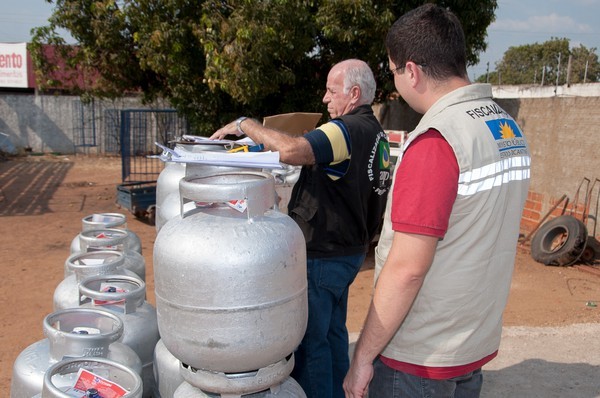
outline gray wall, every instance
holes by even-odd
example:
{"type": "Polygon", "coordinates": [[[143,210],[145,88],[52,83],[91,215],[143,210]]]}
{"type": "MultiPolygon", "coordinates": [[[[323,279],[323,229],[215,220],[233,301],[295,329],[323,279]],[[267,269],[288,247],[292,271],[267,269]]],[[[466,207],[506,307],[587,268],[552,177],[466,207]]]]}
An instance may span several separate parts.
{"type": "Polygon", "coordinates": [[[90,104],[83,104],[78,96],[15,94],[0,93],[0,132],[8,135],[13,146],[22,152],[25,147],[34,152],[40,152],[49,153],[56,152],[67,154],[79,152],[94,153],[104,153],[107,149],[105,140],[109,124],[106,115],[106,111],[112,109],[144,108],[138,98],[126,98],[115,101],[95,101],[90,104]],[[90,137],[93,128],[97,139],[93,146],[85,146],[81,144],[91,144],[90,137]],[[84,140],[81,136],[83,131],[87,135],[84,140]]]}

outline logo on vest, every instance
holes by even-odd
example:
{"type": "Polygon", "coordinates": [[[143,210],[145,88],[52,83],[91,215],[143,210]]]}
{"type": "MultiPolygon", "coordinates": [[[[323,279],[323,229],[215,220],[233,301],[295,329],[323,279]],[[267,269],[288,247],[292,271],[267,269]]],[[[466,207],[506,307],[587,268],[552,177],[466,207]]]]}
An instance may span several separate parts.
{"type": "Polygon", "coordinates": [[[492,135],[496,141],[501,158],[506,158],[514,156],[528,155],[526,141],[514,120],[508,119],[496,119],[485,122],[492,135]]]}

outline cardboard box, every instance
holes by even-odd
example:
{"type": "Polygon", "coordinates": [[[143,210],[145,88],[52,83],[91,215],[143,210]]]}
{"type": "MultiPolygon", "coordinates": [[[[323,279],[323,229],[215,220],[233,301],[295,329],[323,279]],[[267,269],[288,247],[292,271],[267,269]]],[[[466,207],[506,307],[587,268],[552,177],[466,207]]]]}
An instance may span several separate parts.
{"type": "Polygon", "coordinates": [[[288,133],[294,135],[301,135],[316,128],[317,124],[322,117],[322,113],[307,113],[298,112],[294,113],[291,113],[268,116],[263,119],[263,124],[264,126],[288,133]]]}

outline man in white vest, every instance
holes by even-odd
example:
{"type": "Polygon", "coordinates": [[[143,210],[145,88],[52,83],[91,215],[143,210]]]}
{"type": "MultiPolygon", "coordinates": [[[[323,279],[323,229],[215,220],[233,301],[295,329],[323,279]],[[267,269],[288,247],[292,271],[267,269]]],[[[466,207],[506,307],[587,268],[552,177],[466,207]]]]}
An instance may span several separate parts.
{"type": "Polygon", "coordinates": [[[491,85],[471,84],[467,76],[464,32],[456,16],[448,9],[432,4],[425,4],[400,17],[387,33],[386,46],[396,89],[406,102],[423,117],[403,146],[385,213],[383,230],[376,250],[375,288],[371,305],[344,384],[346,397],[363,397],[368,392],[371,398],[404,397],[479,397],[482,385],[481,367],[497,355],[502,329],[502,316],[510,289],[522,210],[528,191],[530,172],[530,156],[526,140],[514,119],[492,100],[491,85]]]}

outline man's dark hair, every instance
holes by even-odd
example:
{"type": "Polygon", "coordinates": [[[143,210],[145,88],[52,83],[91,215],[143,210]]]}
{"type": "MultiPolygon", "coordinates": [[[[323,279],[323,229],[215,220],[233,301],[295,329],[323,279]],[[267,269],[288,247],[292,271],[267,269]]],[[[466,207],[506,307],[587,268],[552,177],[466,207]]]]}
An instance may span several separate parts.
{"type": "Polygon", "coordinates": [[[437,80],[443,80],[451,76],[466,77],[466,49],[464,33],[460,21],[450,10],[430,3],[428,3],[404,14],[393,24],[388,33],[385,42],[389,58],[398,67],[404,66],[406,62],[411,61],[419,65],[427,75],[437,80]]]}

